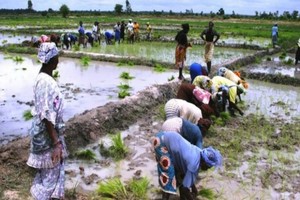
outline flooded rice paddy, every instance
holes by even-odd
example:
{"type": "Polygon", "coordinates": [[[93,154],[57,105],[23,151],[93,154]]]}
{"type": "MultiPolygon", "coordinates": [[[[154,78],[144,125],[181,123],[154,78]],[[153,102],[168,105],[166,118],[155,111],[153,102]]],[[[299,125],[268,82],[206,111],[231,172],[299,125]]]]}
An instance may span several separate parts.
{"type": "MultiPolygon", "coordinates": [[[[67,120],[75,115],[92,108],[104,105],[108,102],[118,100],[119,85],[128,84],[131,88],[129,91],[131,95],[151,85],[164,83],[173,77],[177,78],[177,70],[168,70],[162,73],[155,72],[153,68],[142,66],[119,66],[115,63],[92,61],[85,67],[80,60],[61,57],[58,69],[60,76],[58,80],[66,99],[65,120],[67,120]],[[132,80],[124,80],[120,78],[121,72],[127,72],[134,77],[132,80]]],[[[0,107],[0,124],[1,143],[19,136],[26,136],[31,123],[30,121],[24,121],[23,116],[24,111],[31,109],[33,97],[32,86],[33,88],[34,78],[38,73],[40,66],[35,56],[22,55],[24,61],[18,62],[12,59],[17,55],[0,54],[0,63],[1,68],[0,77],[0,107]]],[[[287,119],[296,117],[300,110],[299,109],[300,92],[298,87],[286,86],[258,81],[250,80],[250,88],[247,93],[243,98],[247,105],[247,112],[261,114],[272,117],[279,115],[287,119]]],[[[186,77],[190,76],[186,73],[186,77]]]]}
{"type": "MultiPolygon", "coordinates": [[[[109,102],[119,100],[118,95],[119,90],[118,85],[127,84],[131,86],[130,92],[131,96],[153,84],[161,84],[167,82],[170,77],[177,77],[177,70],[168,70],[162,73],[155,72],[152,68],[141,66],[119,66],[115,63],[92,61],[85,67],[80,60],[61,57],[58,69],[60,76],[58,80],[66,99],[65,108],[65,120],[92,108],[104,105],[109,102]],[[122,72],[127,72],[135,78],[131,80],[124,80],[119,77],[122,72]]],[[[91,192],[95,190],[98,182],[116,176],[125,181],[140,174],[147,177],[154,188],[158,188],[156,165],[149,139],[153,133],[160,129],[161,124],[154,119],[152,124],[143,124],[137,123],[132,125],[126,130],[121,132],[122,137],[129,148],[132,159],[116,162],[108,161],[99,154],[99,142],[109,146],[110,136],[101,137],[97,142],[86,147],[96,153],[96,161],[89,161],[72,158],[67,160],[66,169],[66,189],[75,189],[84,192],[91,192]]],[[[31,108],[33,96],[32,87],[41,65],[36,61],[36,56],[20,55],[24,60],[20,62],[13,61],[15,54],[4,54],[0,53],[0,143],[5,143],[15,138],[27,136],[27,132],[32,122],[23,120],[23,112],[31,108]]],[[[296,87],[269,83],[253,80],[248,80],[250,87],[246,94],[242,96],[246,116],[252,114],[263,115],[271,119],[276,118],[291,121],[300,117],[300,88],[296,87]]],[[[231,179],[211,171],[200,173],[201,181],[201,187],[210,188],[222,194],[220,198],[226,199],[234,194],[237,199],[289,199],[290,192],[281,193],[274,190],[277,186],[268,188],[262,187],[261,183],[252,183],[248,173],[252,165],[245,160],[234,172],[236,179],[231,179]]],[[[150,43],[143,47],[136,43],[137,48],[127,44],[121,44],[117,50],[103,44],[97,48],[82,49],[82,51],[133,56],[173,63],[174,57],[174,45],[167,43],[162,48],[158,48],[159,44],[150,43]]],[[[251,50],[215,48],[214,64],[220,64],[254,53],[251,50]]],[[[278,66],[267,65],[263,62],[254,66],[252,70],[265,73],[280,73],[292,76],[294,67],[278,66]]],[[[202,63],[203,47],[195,44],[188,52],[187,65],[196,61],[202,63]]],[[[270,153],[262,149],[260,153],[264,159],[257,164],[263,165],[270,153]]],[[[300,159],[299,151],[290,156],[296,161],[300,159]]],[[[300,193],[295,193],[293,199],[300,199],[300,193]]]]}

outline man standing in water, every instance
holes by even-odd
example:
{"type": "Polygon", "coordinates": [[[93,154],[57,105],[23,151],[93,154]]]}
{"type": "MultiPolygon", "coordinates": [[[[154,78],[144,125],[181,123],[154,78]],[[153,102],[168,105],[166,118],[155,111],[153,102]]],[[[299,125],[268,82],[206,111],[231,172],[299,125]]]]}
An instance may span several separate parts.
{"type": "Polygon", "coordinates": [[[214,46],[220,37],[219,33],[218,33],[213,29],[214,25],[214,24],[211,20],[209,23],[209,27],[202,32],[200,36],[205,42],[205,54],[204,56],[206,64],[207,64],[208,74],[211,72],[211,62],[214,50],[214,46]],[[214,41],[214,39],[215,35],[216,37],[214,41]],[[205,38],[204,36],[205,34],[205,38]]]}

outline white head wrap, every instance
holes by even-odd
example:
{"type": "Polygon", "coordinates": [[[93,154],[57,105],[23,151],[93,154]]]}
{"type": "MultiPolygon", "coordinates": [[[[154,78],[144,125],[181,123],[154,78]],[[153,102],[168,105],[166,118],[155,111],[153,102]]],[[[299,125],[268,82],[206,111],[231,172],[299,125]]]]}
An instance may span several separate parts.
{"type": "Polygon", "coordinates": [[[58,55],[59,51],[58,50],[55,43],[51,42],[46,42],[41,44],[39,49],[38,52],[38,59],[41,63],[45,63],[45,64],[49,62],[50,59],[57,55],[58,55]]]}

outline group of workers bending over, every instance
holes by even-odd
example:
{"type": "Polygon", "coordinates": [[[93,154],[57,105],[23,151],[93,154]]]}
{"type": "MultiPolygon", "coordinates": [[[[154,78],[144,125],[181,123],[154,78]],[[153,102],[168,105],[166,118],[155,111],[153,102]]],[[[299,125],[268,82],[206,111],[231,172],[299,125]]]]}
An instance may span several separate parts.
{"type": "Polygon", "coordinates": [[[177,194],[177,187],[179,190],[180,200],[191,200],[196,199],[198,193],[196,185],[198,174],[200,170],[206,170],[212,167],[218,168],[222,166],[222,155],[218,150],[210,146],[204,148],[203,139],[207,133],[212,123],[211,115],[219,116],[221,112],[225,112],[228,101],[228,110],[233,117],[236,110],[241,115],[245,114],[237,105],[237,96],[241,102],[240,95],[244,93],[248,87],[248,83],[242,78],[239,73],[224,67],[219,68],[216,76],[212,78],[208,77],[206,68],[197,63],[193,63],[190,67],[191,82],[182,81],[179,87],[176,97],[166,101],[165,108],[166,119],[162,125],[161,129],[152,139],[152,143],[154,150],[157,163],[158,179],[159,185],[162,190],[162,200],[168,200],[171,195],[177,194]]]}

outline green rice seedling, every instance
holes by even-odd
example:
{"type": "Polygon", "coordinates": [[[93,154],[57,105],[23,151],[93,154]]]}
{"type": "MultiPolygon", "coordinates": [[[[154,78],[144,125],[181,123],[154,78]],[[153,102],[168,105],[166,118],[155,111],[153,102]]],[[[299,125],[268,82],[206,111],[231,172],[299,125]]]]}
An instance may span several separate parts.
{"type": "Polygon", "coordinates": [[[159,105],[158,110],[158,114],[156,115],[157,119],[166,120],[166,115],[163,103],[162,105],[159,105]]]}
{"type": "Polygon", "coordinates": [[[3,39],[2,44],[5,44],[9,41],[5,40],[4,40],[3,39]]]}
{"type": "Polygon", "coordinates": [[[56,81],[60,76],[59,71],[58,70],[54,70],[53,73],[53,77],[56,81]]]}
{"type": "Polygon", "coordinates": [[[216,196],[213,190],[212,189],[204,188],[199,191],[198,192],[198,196],[200,196],[206,199],[207,199],[211,200],[216,199],[216,196]]]}
{"type": "Polygon", "coordinates": [[[132,61],[129,61],[126,63],[130,66],[134,66],[136,64],[132,61]]]}
{"type": "Polygon", "coordinates": [[[117,65],[118,66],[126,66],[127,65],[127,61],[123,60],[122,60],[118,62],[117,65]]]}
{"type": "Polygon", "coordinates": [[[265,60],[270,61],[273,59],[271,57],[266,57],[268,58],[265,60]]]}
{"type": "Polygon", "coordinates": [[[118,92],[118,97],[122,99],[126,97],[126,96],[130,96],[130,92],[129,94],[128,90],[122,89],[118,92]]]}
{"type": "Polygon", "coordinates": [[[23,62],[25,60],[20,56],[17,56],[13,57],[13,59],[14,61],[20,63],[18,62],[23,62]]]}
{"type": "Polygon", "coordinates": [[[224,126],[225,124],[223,120],[221,119],[223,118],[217,118],[214,120],[214,124],[218,126],[224,126]]]}
{"type": "Polygon", "coordinates": [[[86,150],[81,150],[76,152],[75,155],[76,156],[81,159],[90,160],[96,160],[96,155],[93,151],[89,149],[84,149],[86,150]]]}
{"type": "Polygon", "coordinates": [[[91,60],[90,57],[86,56],[84,56],[81,58],[81,62],[83,66],[88,66],[91,60]]]}
{"type": "Polygon", "coordinates": [[[104,182],[100,182],[97,190],[97,194],[104,198],[108,199],[117,200],[128,199],[128,193],[124,185],[119,178],[113,178],[113,179],[102,181],[104,182]]]}
{"type": "Polygon", "coordinates": [[[124,84],[122,83],[116,87],[120,88],[119,89],[123,90],[127,90],[131,89],[131,86],[127,85],[129,84],[124,84]]]}
{"type": "Polygon", "coordinates": [[[154,71],[159,72],[165,72],[166,70],[166,68],[160,64],[156,63],[154,66],[154,71]]]}
{"type": "Polygon", "coordinates": [[[221,112],[220,114],[220,118],[226,123],[229,119],[230,121],[230,117],[231,118],[229,113],[227,112],[221,112]]]}
{"type": "Polygon", "coordinates": [[[32,115],[30,110],[27,110],[23,112],[23,117],[25,120],[26,121],[27,121],[33,118],[33,115],[32,115]]]}
{"type": "Polygon", "coordinates": [[[130,80],[134,78],[135,77],[131,76],[128,72],[122,72],[120,76],[120,78],[127,80],[130,80]]]}
{"type": "Polygon", "coordinates": [[[132,179],[128,184],[129,192],[130,190],[133,194],[134,199],[146,200],[147,198],[147,192],[149,185],[149,180],[145,177],[140,178],[142,179],[135,180],[137,179],[132,179]]]}
{"type": "Polygon", "coordinates": [[[260,64],[262,62],[261,58],[257,57],[255,57],[255,62],[256,64],[260,64]]]}
{"type": "Polygon", "coordinates": [[[76,44],[72,46],[73,51],[79,51],[80,50],[80,46],[77,44],[76,44]]]}
{"type": "Polygon", "coordinates": [[[128,149],[125,145],[122,139],[121,134],[122,133],[118,133],[118,134],[112,136],[112,145],[106,149],[103,143],[101,143],[99,144],[100,150],[100,154],[105,157],[111,157],[115,159],[115,160],[119,160],[123,158],[127,155],[128,151],[128,149]]]}
{"type": "Polygon", "coordinates": [[[125,145],[121,136],[121,135],[120,131],[119,133],[112,137],[112,141],[113,143],[111,147],[109,147],[110,155],[117,160],[119,160],[123,158],[127,155],[128,151],[128,149],[125,145]]]}

